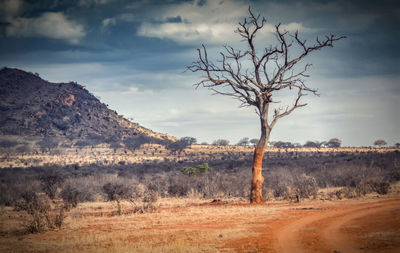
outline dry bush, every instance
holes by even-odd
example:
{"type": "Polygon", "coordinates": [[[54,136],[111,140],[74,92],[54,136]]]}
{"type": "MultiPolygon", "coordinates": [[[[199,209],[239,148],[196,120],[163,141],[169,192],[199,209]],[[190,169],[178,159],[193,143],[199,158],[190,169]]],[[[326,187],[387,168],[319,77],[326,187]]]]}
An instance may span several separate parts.
{"type": "Polygon", "coordinates": [[[19,176],[17,174],[13,180],[6,183],[0,183],[0,205],[11,206],[13,206],[17,200],[21,199],[21,194],[29,190],[36,192],[40,191],[40,183],[38,180],[27,177],[19,176]]]}
{"type": "Polygon", "coordinates": [[[357,197],[357,193],[355,189],[352,187],[345,187],[342,189],[344,198],[353,198],[357,197]]]}
{"type": "Polygon", "coordinates": [[[278,167],[268,171],[264,173],[265,184],[263,191],[266,193],[271,192],[274,198],[287,199],[293,199],[296,201],[300,201],[301,198],[309,198],[311,197],[316,198],[318,191],[318,187],[317,180],[313,176],[305,174],[302,170],[298,168],[294,169],[290,169],[286,167],[278,167]]]}
{"type": "Polygon", "coordinates": [[[264,192],[272,191],[274,199],[275,198],[289,199],[291,195],[291,189],[290,189],[293,185],[294,180],[293,173],[292,171],[287,168],[281,167],[279,168],[275,168],[277,169],[267,171],[264,176],[264,192]]]}
{"type": "Polygon", "coordinates": [[[65,179],[65,177],[61,169],[53,166],[53,167],[44,168],[41,170],[39,175],[39,179],[41,183],[43,191],[52,199],[55,199],[57,192],[58,188],[62,185],[61,184],[65,179]]]}
{"type": "Polygon", "coordinates": [[[104,185],[103,186],[103,191],[105,194],[107,200],[110,201],[115,201],[117,204],[118,209],[116,214],[120,215],[122,214],[122,210],[121,201],[125,199],[130,199],[132,195],[132,192],[130,187],[123,184],[114,182],[114,183],[109,182],[104,185]]]}
{"type": "MultiPolygon", "coordinates": [[[[0,204],[7,205],[12,205],[28,185],[34,185],[34,192],[40,192],[44,190],[51,196],[63,198],[64,202],[72,207],[80,202],[104,200],[103,186],[108,183],[118,183],[132,188],[132,199],[141,205],[146,192],[151,191],[156,192],[159,197],[199,197],[215,199],[219,198],[234,197],[248,198],[250,190],[252,152],[238,154],[229,151],[216,149],[222,147],[214,147],[214,153],[197,158],[190,157],[191,148],[177,160],[172,157],[166,157],[165,161],[150,161],[134,164],[85,165],[60,167],[61,173],[49,173],[50,178],[46,179],[42,176],[41,185],[38,184],[41,173],[46,168],[4,169],[0,170],[0,204]],[[195,167],[206,162],[215,170],[206,173],[197,173],[191,176],[185,175],[179,171],[183,168],[195,167]],[[61,178],[57,174],[61,174],[62,182],[53,179],[61,178]]],[[[354,197],[372,192],[383,194],[389,190],[389,184],[400,179],[398,165],[400,154],[395,152],[382,154],[376,153],[354,153],[346,152],[330,153],[326,152],[318,153],[306,153],[302,151],[294,152],[267,152],[264,161],[264,165],[267,169],[263,171],[265,182],[263,188],[264,195],[271,199],[275,198],[284,199],[289,199],[296,194],[305,198],[314,196],[316,185],[321,188],[330,187],[342,187],[341,191],[337,193],[331,193],[331,198],[339,198],[354,197]],[[307,177],[312,177],[316,180],[307,181],[307,177]]]]}
{"type": "Polygon", "coordinates": [[[314,177],[305,175],[306,174],[296,175],[294,182],[294,191],[299,201],[299,198],[308,198],[312,197],[315,199],[318,192],[318,187],[316,181],[314,177]]]}
{"type": "Polygon", "coordinates": [[[388,182],[384,182],[383,181],[379,182],[375,182],[373,183],[373,187],[374,191],[378,193],[379,194],[383,195],[388,194],[388,193],[390,189],[390,184],[388,182]]]}
{"type": "Polygon", "coordinates": [[[24,227],[28,233],[33,233],[42,232],[48,229],[60,228],[62,227],[65,216],[64,210],[63,206],[54,208],[51,201],[48,196],[31,191],[27,191],[21,195],[21,199],[15,203],[15,211],[25,211],[29,215],[29,219],[23,222],[24,227]]]}
{"type": "Polygon", "coordinates": [[[276,199],[277,198],[289,199],[291,195],[290,192],[290,188],[286,185],[283,183],[278,183],[280,184],[276,184],[273,188],[273,195],[276,199]]]}
{"type": "Polygon", "coordinates": [[[190,188],[188,184],[181,185],[177,183],[171,183],[168,188],[168,193],[170,196],[177,197],[183,197],[187,196],[190,190],[190,188]]]}
{"type": "Polygon", "coordinates": [[[388,193],[390,186],[389,182],[385,182],[382,178],[371,178],[367,179],[363,179],[358,182],[355,188],[356,192],[358,196],[364,196],[369,193],[375,192],[379,194],[384,195],[388,193]]]}
{"type": "Polygon", "coordinates": [[[63,199],[65,209],[68,210],[71,208],[73,208],[77,207],[78,203],[80,202],[80,198],[81,192],[77,189],[73,187],[73,186],[69,184],[64,184],[60,194],[62,199],[63,199]]]}
{"type": "Polygon", "coordinates": [[[155,212],[158,208],[156,205],[156,203],[159,197],[158,193],[152,190],[147,190],[144,194],[144,195],[141,199],[141,205],[138,205],[137,203],[137,199],[132,199],[130,200],[131,202],[134,206],[132,210],[130,211],[133,213],[150,213],[155,212]]]}
{"type": "Polygon", "coordinates": [[[71,177],[67,179],[64,183],[62,187],[62,192],[65,187],[70,187],[79,193],[77,197],[78,202],[95,201],[99,201],[103,199],[104,194],[103,190],[103,186],[108,183],[119,183],[127,186],[128,188],[129,185],[133,186],[138,184],[138,182],[135,178],[121,177],[114,173],[113,174],[107,173],[96,173],[92,175],[83,176],[79,177],[71,177]]]}

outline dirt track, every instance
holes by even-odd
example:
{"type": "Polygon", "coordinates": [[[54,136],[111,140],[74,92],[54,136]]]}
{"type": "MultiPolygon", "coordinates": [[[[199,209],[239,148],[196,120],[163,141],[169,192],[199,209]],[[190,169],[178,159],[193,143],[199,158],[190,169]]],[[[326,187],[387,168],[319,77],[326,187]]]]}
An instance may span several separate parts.
{"type": "Polygon", "coordinates": [[[336,205],[332,207],[324,209],[314,209],[306,210],[307,214],[292,221],[287,224],[277,228],[276,233],[276,240],[274,248],[275,252],[332,252],[350,253],[355,252],[400,252],[400,199],[372,203],[349,205],[336,205]]]}
{"type": "Polygon", "coordinates": [[[400,252],[400,201],[399,194],[384,197],[378,196],[365,198],[335,201],[307,200],[300,203],[272,202],[261,205],[251,205],[247,203],[212,202],[184,205],[161,208],[157,213],[131,214],[116,216],[110,214],[116,207],[111,203],[84,203],[70,213],[64,229],[35,234],[25,234],[21,225],[21,214],[9,208],[0,213],[0,252],[143,252],[252,252],[289,253],[316,252],[342,253],[361,252],[365,253],[380,252],[400,252]]]}

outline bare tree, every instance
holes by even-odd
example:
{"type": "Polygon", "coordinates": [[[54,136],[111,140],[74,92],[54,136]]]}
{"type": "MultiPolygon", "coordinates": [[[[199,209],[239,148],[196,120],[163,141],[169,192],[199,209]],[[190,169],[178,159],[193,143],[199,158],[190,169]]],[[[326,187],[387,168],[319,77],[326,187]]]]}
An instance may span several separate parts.
{"type": "Polygon", "coordinates": [[[263,203],[262,192],[262,186],[264,179],[262,175],[262,164],[265,147],[268,142],[271,131],[279,119],[290,114],[297,108],[306,106],[306,103],[299,102],[306,93],[317,94],[317,90],[309,87],[305,84],[304,78],[309,77],[306,73],[311,64],[307,64],[299,67],[299,62],[312,52],[325,47],[332,47],[334,42],[346,37],[330,35],[321,40],[317,37],[315,42],[311,45],[299,37],[298,32],[291,33],[283,29],[280,24],[275,26],[276,45],[271,45],[259,51],[255,47],[255,36],[265,25],[267,19],[255,16],[249,7],[249,17],[240,22],[235,32],[241,37],[248,47],[244,52],[225,45],[225,50],[220,53],[221,60],[214,64],[209,58],[205,45],[198,49],[198,59],[186,68],[193,72],[201,72],[206,75],[202,80],[195,84],[196,88],[200,86],[207,88],[218,94],[230,96],[239,100],[242,106],[254,106],[261,122],[261,135],[255,149],[253,159],[251,194],[251,203],[263,203]],[[271,103],[280,103],[272,99],[274,94],[282,90],[295,91],[295,98],[292,105],[270,108],[271,103]],[[243,67],[249,59],[252,67],[247,68],[243,67]]]}

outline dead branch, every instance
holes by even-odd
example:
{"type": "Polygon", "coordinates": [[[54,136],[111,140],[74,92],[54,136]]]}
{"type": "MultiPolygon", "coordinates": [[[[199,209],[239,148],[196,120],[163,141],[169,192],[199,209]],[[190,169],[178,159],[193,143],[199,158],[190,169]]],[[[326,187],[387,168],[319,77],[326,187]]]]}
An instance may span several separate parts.
{"type": "Polygon", "coordinates": [[[220,60],[215,64],[209,60],[206,48],[203,44],[198,50],[198,60],[187,66],[187,70],[194,72],[201,72],[205,74],[202,80],[195,84],[196,88],[200,86],[210,89],[216,94],[230,96],[240,101],[242,106],[255,106],[260,117],[265,119],[269,108],[269,103],[274,103],[273,98],[274,92],[286,89],[290,90],[295,89],[298,91],[293,105],[276,109],[270,122],[266,120],[266,125],[269,130],[274,127],[278,119],[288,115],[298,108],[306,106],[300,102],[301,98],[305,95],[309,93],[317,95],[317,90],[309,87],[305,84],[305,78],[309,77],[307,72],[311,65],[307,63],[300,70],[294,67],[308,55],[313,52],[325,47],[332,47],[335,41],[345,38],[345,36],[340,36],[330,35],[321,40],[317,37],[315,43],[310,45],[306,40],[301,39],[297,31],[293,33],[286,31],[282,31],[280,24],[275,26],[275,33],[278,44],[265,47],[261,55],[257,55],[256,49],[254,41],[257,33],[265,26],[266,19],[254,14],[249,7],[249,17],[240,22],[235,32],[244,40],[249,48],[245,51],[237,50],[230,46],[224,46],[225,51],[220,53],[220,60]],[[248,59],[254,64],[251,69],[243,69],[242,61],[248,59]],[[299,48],[296,53],[294,47],[299,48]]]}

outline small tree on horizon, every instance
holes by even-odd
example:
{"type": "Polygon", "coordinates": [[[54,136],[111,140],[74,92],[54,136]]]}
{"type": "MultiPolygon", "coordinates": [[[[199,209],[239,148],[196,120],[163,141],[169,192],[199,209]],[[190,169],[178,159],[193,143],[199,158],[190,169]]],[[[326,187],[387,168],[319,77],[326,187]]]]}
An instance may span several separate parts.
{"type": "Polygon", "coordinates": [[[384,140],[378,139],[380,140],[376,140],[374,143],[375,146],[381,147],[387,145],[387,142],[384,140]]]}
{"type": "Polygon", "coordinates": [[[240,140],[239,141],[237,144],[239,146],[247,146],[249,143],[249,139],[250,138],[247,137],[243,138],[240,140]]]}
{"type": "Polygon", "coordinates": [[[229,145],[230,141],[229,143],[229,140],[223,139],[219,139],[214,141],[213,140],[212,145],[216,145],[225,146],[229,145]]]}
{"type": "Polygon", "coordinates": [[[271,143],[274,147],[279,148],[290,148],[295,146],[290,142],[276,141],[278,142],[274,142],[273,144],[271,143]]]}
{"type": "Polygon", "coordinates": [[[210,60],[205,45],[198,49],[198,60],[186,68],[193,72],[200,72],[204,74],[203,79],[194,85],[197,87],[201,86],[211,90],[217,94],[229,96],[238,99],[243,107],[254,106],[259,117],[261,125],[260,129],[261,133],[259,140],[255,148],[253,159],[252,171],[251,194],[250,199],[251,203],[260,203],[264,202],[262,195],[262,185],[264,181],[262,174],[262,165],[265,147],[269,140],[271,132],[279,119],[290,114],[296,109],[308,105],[301,102],[301,98],[308,93],[317,95],[317,90],[309,87],[305,84],[304,78],[308,77],[307,72],[311,64],[298,65],[304,58],[314,51],[327,47],[332,47],[334,42],[346,37],[338,37],[332,34],[321,40],[317,37],[315,42],[311,45],[301,38],[297,31],[293,33],[284,30],[279,23],[275,28],[276,45],[269,45],[260,50],[256,48],[255,41],[256,35],[265,25],[267,19],[255,16],[249,7],[249,17],[240,22],[236,32],[248,46],[244,52],[225,45],[225,51],[220,53],[220,59],[216,64],[210,60]],[[284,90],[290,92],[295,92],[295,97],[292,105],[271,107],[272,103],[278,104],[279,102],[275,100],[276,94],[284,90]]]}
{"type": "Polygon", "coordinates": [[[321,147],[321,143],[317,141],[316,142],[312,141],[308,141],[302,146],[304,147],[308,147],[317,148],[321,147]]]}
{"type": "Polygon", "coordinates": [[[327,141],[325,145],[326,147],[335,148],[340,147],[342,142],[340,139],[336,138],[334,138],[330,139],[328,142],[327,141]]]}
{"type": "Polygon", "coordinates": [[[177,141],[170,143],[165,147],[175,153],[176,152],[180,153],[179,154],[185,149],[189,147],[193,144],[195,144],[197,143],[197,139],[193,137],[183,137],[177,141]]]}

